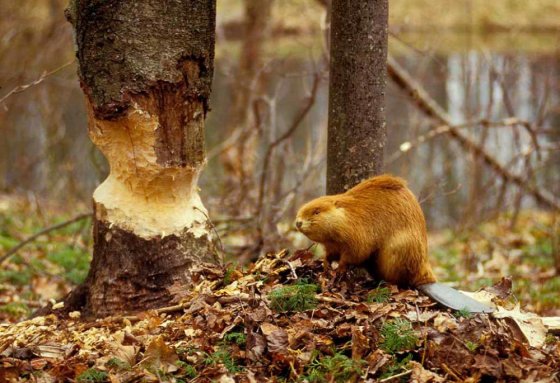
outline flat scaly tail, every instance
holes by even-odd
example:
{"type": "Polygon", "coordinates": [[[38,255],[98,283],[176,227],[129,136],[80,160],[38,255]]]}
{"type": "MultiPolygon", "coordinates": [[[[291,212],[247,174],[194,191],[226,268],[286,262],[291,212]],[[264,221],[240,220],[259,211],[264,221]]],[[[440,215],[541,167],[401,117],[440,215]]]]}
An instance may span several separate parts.
{"type": "Polygon", "coordinates": [[[434,300],[444,306],[456,310],[467,310],[473,313],[490,313],[494,311],[492,307],[475,300],[460,292],[448,286],[438,283],[428,283],[417,286],[416,288],[434,300]]]}

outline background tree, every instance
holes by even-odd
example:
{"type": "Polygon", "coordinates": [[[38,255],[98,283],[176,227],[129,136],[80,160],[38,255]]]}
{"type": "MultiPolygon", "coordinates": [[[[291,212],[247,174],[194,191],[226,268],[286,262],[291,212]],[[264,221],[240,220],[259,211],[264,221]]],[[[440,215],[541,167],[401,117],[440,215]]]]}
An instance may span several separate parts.
{"type": "Polygon", "coordinates": [[[386,139],[385,104],[388,18],[388,0],[332,0],[331,11],[330,64],[328,140],[327,159],[327,194],[334,194],[343,192],[368,177],[380,173],[383,165],[383,155],[386,139]]]}
{"type": "Polygon", "coordinates": [[[255,169],[258,145],[259,127],[254,117],[254,111],[257,107],[257,100],[264,93],[265,81],[263,58],[264,44],[269,37],[271,28],[271,16],[273,0],[243,0],[243,19],[241,27],[242,35],[241,47],[236,69],[232,80],[232,84],[235,90],[231,95],[231,104],[226,125],[225,134],[230,142],[223,150],[220,157],[224,169],[227,194],[223,195],[224,200],[231,199],[233,203],[224,203],[226,209],[235,215],[248,214],[247,208],[254,205],[254,201],[247,197],[254,188],[252,182],[255,169]],[[231,141],[236,136],[237,140],[231,141]]]}
{"type": "Polygon", "coordinates": [[[195,263],[215,254],[205,209],[197,193],[197,179],[205,161],[204,140],[204,124],[212,82],[215,38],[215,1],[191,0],[130,0],[120,1],[74,0],[67,10],[67,16],[75,29],[80,82],[86,98],[90,137],[107,158],[111,168],[110,175],[96,190],[93,196],[94,214],[94,245],[91,269],[84,285],[70,297],[73,304],[85,305],[84,312],[102,315],[123,311],[137,311],[164,305],[175,299],[190,281],[189,272],[195,263]]]}

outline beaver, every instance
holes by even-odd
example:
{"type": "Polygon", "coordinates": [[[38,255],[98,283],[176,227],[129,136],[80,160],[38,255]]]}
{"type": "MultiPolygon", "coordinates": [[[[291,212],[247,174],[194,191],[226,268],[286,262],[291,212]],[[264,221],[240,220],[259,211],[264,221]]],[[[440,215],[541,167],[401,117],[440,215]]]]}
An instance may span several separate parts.
{"type": "Polygon", "coordinates": [[[348,265],[364,265],[375,277],[390,283],[410,287],[416,287],[446,306],[458,309],[466,308],[474,312],[489,312],[490,308],[477,302],[455,290],[437,283],[428,259],[428,252],[426,222],[420,205],[404,179],[387,174],[365,180],[342,194],[322,196],[305,204],[299,209],[295,223],[297,229],[311,240],[323,244],[326,251],[325,266],[338,259],[339,267],[336,273],[344,273],[348,265]]]}
{"type": "Polygon", "coordinates": [[[390,283],[407,286],[416,286],[437,281],[427,257],[427,235],[425,219],[417,199],[409,189],[404,179],[388,175],[381,175],[364,181],[342,194],[323,196],[313,200],[302,206],[297,215],[296,222],[297,229],[313,241],[323,244],[326,251],[326,264],[338,259],[341,272],[348,265],[360,265],[370,260],[370,267],[375,276],[390,283]]]}

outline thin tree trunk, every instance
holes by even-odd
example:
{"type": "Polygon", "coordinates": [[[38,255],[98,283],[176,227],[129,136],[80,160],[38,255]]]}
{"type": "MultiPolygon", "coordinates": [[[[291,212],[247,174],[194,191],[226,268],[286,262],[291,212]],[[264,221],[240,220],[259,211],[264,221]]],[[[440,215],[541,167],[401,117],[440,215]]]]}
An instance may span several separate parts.
{"type": "Polygon", "coordinates": [[[93,236],[94,240],[93,261],[85,285],[69,298],[69,302],[83,306],[86,313],[101,316],[123,311],[132,312],[166,305],[177,299],[190,282],[190,271],[196,263],[215,255],[206,212],[197,191],[197,179],[205,161],[204,140],[204,122],[207,111],[212,79],[215,37],[215,1],[191,0],[73,0],[67,10],[67,17],[75,28],[80,82],[86,98],[90,138],[107,158],[111,168],[110,175],[96,190],[93,196],[94,214],[93,236]]]}
{"type": "Polygon", "coordinates": [[[327,169],[327,194],[333,194],[343,192],[365,179],[381,172],[383,165],[383,155],[386,139],[385,105],[388,15],[388,0],[333,0],[331,10],[331,27],[329,109],[327,169]]]}
{"type": "Polygon", "coordinates": [[[242,215],[247,213],[247,205],[250,201],[251,187],[254,187],[255,162],[258,137],[259,132],[254,120],[251,116],[252,104],[263,93],[265,82],[261,73],[263,47],[269,32],[273,0],[244,0],[244,33],[234,87],[232,94],[231,110],[226,130],[228,137],[240,130],[239,139],[220,156],[226,175],[226,183],[225,190],[230,191],[224,196],[230,200],[230,204],[226,205],[232,215],[242,215]]]}

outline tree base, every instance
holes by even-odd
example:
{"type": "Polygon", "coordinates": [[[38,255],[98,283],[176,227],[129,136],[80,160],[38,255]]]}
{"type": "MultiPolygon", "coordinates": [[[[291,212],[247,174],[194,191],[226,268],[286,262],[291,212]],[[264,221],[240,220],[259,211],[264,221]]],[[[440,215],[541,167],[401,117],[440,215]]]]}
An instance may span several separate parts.
{"type": "Polygon", "coordinates": [[[179,302],[186,294],[188,288],[191,284],[190,271],[195,264],[204,261],[214,261],[215,247],[208,235],[197,237],[186,229],[181,235],[158,236],[152,239],[144,239],[134,234],[103,221],[94,221],[94,255],[89,273],[84,284],[77,287],[64,298],[64,307],[54,311],[50,305],[37,311],[33,316],[46,315],[53,312],[64,315],[74,311],[80,311],[83,317],[102,317],[114,314],[133,313],[170,305],[179,302]]]}

